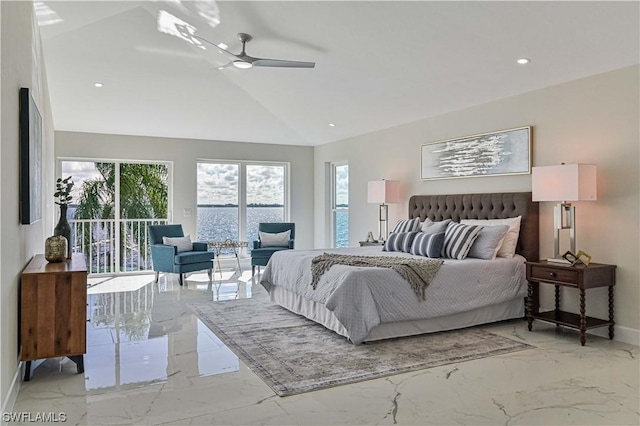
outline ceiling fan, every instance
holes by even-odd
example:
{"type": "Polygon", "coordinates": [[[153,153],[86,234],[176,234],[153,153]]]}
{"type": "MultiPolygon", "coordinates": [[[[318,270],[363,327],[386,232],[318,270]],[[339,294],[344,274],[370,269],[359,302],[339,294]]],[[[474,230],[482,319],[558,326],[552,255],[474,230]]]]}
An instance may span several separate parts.
{"type": "Polygon", "coordinates": [[[246,69],[254,67],[252,66],[267,67],[309,68],[315,68],[315,62],[294,61],[253,57],[246,54],[245,49],[245,44],[252,40],[252,36],[245,33],[238,33],[238,38],[242,43],[242,51],[238,54],[234,54],[210,41],[194,34],[193,37],[215,47],[220,51],[229,56],[231,60],[228,64],[219,67],[220,70],[231,66],[241,69],[246,69]]]}

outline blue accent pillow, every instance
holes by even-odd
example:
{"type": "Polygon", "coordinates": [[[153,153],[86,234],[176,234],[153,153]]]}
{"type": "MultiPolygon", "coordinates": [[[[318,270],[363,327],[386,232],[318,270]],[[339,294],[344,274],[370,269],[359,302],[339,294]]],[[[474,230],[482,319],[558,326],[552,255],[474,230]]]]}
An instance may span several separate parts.
{"type": "Polygon", "coordinates": [[[420,231],[420,219],[418,218],[413,219],[399,220],[396,224],[392,232],[392,233],[411,232],[420,231]]]}
{"type": "Polygon", "coordinates": [[[400,251],[404,252],[409,253],[411,249],[412,243],[418,232],[400,232],[390,234],[388,239],[385,243],[383,247],[383,251],[400,251]]]}
{"type": "Polygon", "coordinates": [[[471,247],[482,229],[482,226],[472,225],[466,225],[454,222],[451,222],[448,226],[445,232],[445,238],[442,253],[442,257],[461,260],[466,258],[471,247]]]}
{"type": "Polygon", "coordinates": [[[419,232],[414,239],[411,248],[410,253],[416,255],[424,256],[432,258],[439,258],[444,244],[445,234],[444,232],[430,234],[419,232]]]}

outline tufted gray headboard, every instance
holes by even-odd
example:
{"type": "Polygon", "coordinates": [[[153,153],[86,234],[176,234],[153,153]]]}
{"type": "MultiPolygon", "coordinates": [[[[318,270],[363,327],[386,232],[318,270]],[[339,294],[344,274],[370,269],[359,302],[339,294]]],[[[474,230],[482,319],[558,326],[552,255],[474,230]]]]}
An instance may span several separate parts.
{"type": "Polygon", "coordinates": [[[519,193],[495,193],[473,194],[437,195],[413,195],[409,201],[409,218],[420,217],[423,222],[426,218],[437,221],[450,218],[457,222],[461,219],[497,219],[522,216],[519,238],[516,252],[530,261],[539,261],[539,210],[537,202],[533,202],[530,191],[519,193]]]}

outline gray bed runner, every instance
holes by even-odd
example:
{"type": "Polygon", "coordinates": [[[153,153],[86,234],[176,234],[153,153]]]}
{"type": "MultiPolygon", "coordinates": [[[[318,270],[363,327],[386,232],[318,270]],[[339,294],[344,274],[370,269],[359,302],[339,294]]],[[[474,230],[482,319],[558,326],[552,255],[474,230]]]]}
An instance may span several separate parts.
{"type": "Polygon", "coordinates": [[[376,256],[363,256],[347,255],[331,253],[324,253],[312,259],[312,287],[315,290],[322,274],[324,274],[328,269],[337,264],[350,266],[367,267],[380,267],[393,269],[401,275],[409,284],[418,297],[423,301],[425,289],[428,286],[442,264],[444,260],[438,259],[416,259],[376,256]]]}

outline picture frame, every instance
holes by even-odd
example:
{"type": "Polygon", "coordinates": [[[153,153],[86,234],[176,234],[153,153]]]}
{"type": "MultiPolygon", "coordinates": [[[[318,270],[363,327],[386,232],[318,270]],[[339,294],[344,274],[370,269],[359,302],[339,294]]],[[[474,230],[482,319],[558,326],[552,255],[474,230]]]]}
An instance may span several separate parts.
{"type": "Polygon", "coordinates": [[[31,224],[41,219],[42,213],[42,119],[35,102],[28,88],[20,88],[19,95],[19,109],[20,175],[19,183],[20,187],[20,200],[19,204],[21,224],[31,224]]]}
{"type": "Polygon", "coordinates": [[[427,143],[421,146],[421,180],[446,179],[454,178],[526,174],[531,174],[531,126],[525,126],[516,128],[427,143]]]}

